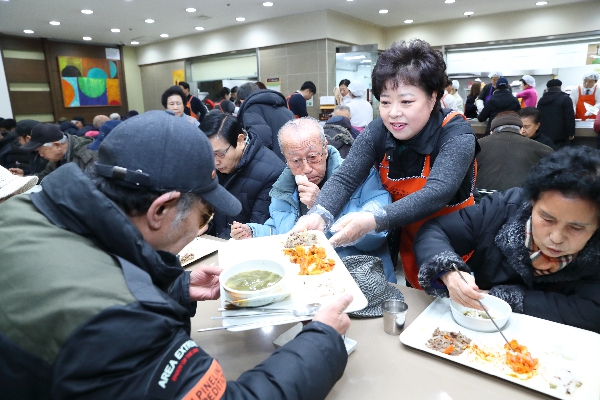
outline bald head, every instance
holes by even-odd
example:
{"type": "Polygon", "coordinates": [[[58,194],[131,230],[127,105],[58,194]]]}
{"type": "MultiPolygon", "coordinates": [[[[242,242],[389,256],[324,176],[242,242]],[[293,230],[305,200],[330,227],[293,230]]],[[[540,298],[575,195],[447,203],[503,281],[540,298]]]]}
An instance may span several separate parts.
{"type": "Polygon", "coordinates": [[[94,117],[93,122],[93,126],[98,129],[100,128],[103,123],[109,121],[110,119],[108,116],[104,115],[98,115],[94,117]]]}

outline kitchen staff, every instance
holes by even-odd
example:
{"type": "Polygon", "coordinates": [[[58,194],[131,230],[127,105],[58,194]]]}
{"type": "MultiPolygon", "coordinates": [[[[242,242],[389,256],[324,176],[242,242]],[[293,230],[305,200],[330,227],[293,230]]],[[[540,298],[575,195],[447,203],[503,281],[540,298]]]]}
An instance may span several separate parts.
{"type": "Polygon", "coordinates": [[[600,74],[596,72],[592,72],[590,73],[586,73],[583,77],[583,85],[578,86],[576,89],[572,90],[570,95],[573,102],[575,113],[575,119],[579,119],[583,120],[590,119],[594,119],[594,115],[586,110],[584,103],[587,103],[596,107],[600,107],[600,90],[598,90],[597,82],[600,78],[600,74]]]}
{"type": "Polygon", "coordinates": [[[399,247],[406,279],[414,287],[420,288],[417,278],[418,268],[412,252],[413,239],[420,225],[429,218],[448,213],[474,203],[472,194],[475,180],[476,139],[473,130],[462,114],[441,109],[440,102],[447,82],[446,67],[442,54],[424,41],[415,39],[408,42],[396,43],[381,54],[372,72],[373,95],[380,101],[380,117],[369,124],[357,138],[344,162],[326,182],[308,216],[301,217],[293,230],[315,229],[326,230],[346,204],[356,189],[367,177],[373,165],[378,169],[383,186],[391,194],[393,202],[374,212],[365,211],[346,214],[345,224],[335,223],[340,229],[330,240],[333,246],[350,245],[373,230],[378,232],[402,227],[400,238],[394,241],[399,247]]]}

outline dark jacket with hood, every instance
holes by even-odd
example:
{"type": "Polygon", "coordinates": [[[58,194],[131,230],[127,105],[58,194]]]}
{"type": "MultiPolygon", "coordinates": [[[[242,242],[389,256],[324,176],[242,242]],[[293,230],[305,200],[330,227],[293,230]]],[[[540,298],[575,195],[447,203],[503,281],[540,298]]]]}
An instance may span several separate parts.
{"type": "Polygon", "coordinates": [[[239,200],[242,205],[242,211],[238,215],[233,217],[217,212],[214,217],[209,233],[220,238],[229,239],[231,228],[230,224],[234,221],[245,223],[251,222],[262,224],[269,218],[269,207],[271,200],[269,193],[273,185],[286,166],[271,150],[264,147],[259,137],[248,132],[248,140],[244,153],[237,166],[228,174],[217,172],[219,183],[239,200]]]}
{"type": "Polygon", "coordinates": [[[0,302],[2,309],[0,320],[0,384],[3,399],[47,399],[70,398],[103,399],[181,399],[194,388],[194,393],[205,389],[195,385],[205,376],[207,386],[224,388],[223,399],[323,399],[342,374],[348,359],[341,335],[329,326],[316,321],[306,325],[296,338],[258,366],[242,374],[237,380],[226,383],[218,362],[203,351],[190,337],[190,316],[196,310],[189,298],[189,272],[184,272],[176,255],[154,250],[127,216],[95,187],[89,178],[73,164],[67,164],[43,181],[43,191],[29,195],[16,196],[0,206],[0,270],[0,302]]]}
{"type": "Polygon", "coordinates": [[[328,144],[336,148],[340,154],[342,158],[346,158],[356,137],[352,132],[352,127],[348,118],[340,116],[341,117],[332,117],[324,126],[324,132],[327,137],[328,144]]]}
{"type": "Polygon", "coordinates": [[[251,93],[245,100],[240,107],[238,114],[238,118],[247,132],[251,132],[257,135],[261,140],[264,146],[271,150],[282,160],[284,160],[278,141],[278,133],[280,128],[287,122],[294,119],[294,115],[287,107],[287,103],[285,97],[280,93],[272,90],[262,89],[251,93]]]}
{"type": "Polygon", "coordinates": [[[453,263],[462,271],[473,272],[477,286],[483,290],[490,290],[489,294],[500,298],[511,304],[512,311],[600,333],[600,236],[597,231],[575,258],[564,268],[552,274],[539,276],[534,276],[529,251],[525,246],[525,224],[531,215],[531,203],[524,196],[522,189],[514,188],[506,191],[494,193],[483,198],[479,205],[468,207],[454,213],[428,221],[419,229],[414,246],[415,256],[420,267],[419,282],[427,293],[437,296],[448,297],[447,287],[437,278],[445,271],[452,270],[453,263]],[[465,255],[474,252],[465,265],[460,255],[465,255]]]}
{"type": "Polygon", "coordinates": [[[563,141],[575,135],[575,119],[573,105],[572,101],[569,95],[561,91],[559,87],[553,87],[548,89],[538,101],[537,107],[541,114],[539,131],[554,141],[563,141]]]}
{"type": "Polygon", "coordinates": [[[498,113],[506,111],[519,111],[521,108],[520,104],[510,91],[509,89],[496,89],[493,93],[492,97],[485,103],[484,107],[477,117],[480,123],[488,120],[485,135],[490,135],[491,123],[498,113]]]}
{"type": "Polygon", "coordinates": [[[56,162],[52,161],[48,163],[46,167],[43,171],[36,174],[41,182],[47,175],[63,165],[69,163],[75,163],[80,169],[84,170],[97,159],[97,152],[88,149],[88,145],[94,140],[87,137],[80,137],[68,134],[67,135],[69,145],[67,151],[62,159],[56,162]]]}
{"type": "Polygon", "coordinates": [[[547,136],[543,134],[538,130],[530,139],[545,145],[553,149],[554,150],[556,150],[556,146],[552,140],[547,136]]]}

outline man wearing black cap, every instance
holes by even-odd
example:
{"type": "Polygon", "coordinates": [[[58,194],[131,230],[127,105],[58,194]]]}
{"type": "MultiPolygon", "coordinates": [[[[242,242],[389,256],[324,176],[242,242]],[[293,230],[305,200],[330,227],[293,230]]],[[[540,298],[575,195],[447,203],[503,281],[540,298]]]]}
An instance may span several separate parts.
{"type": "Polygon", "coordinates": [[[42,183],[43,190],[29,195],[12,197],[0,207],[0,237],[11,237],[10,241],[0,241],[1,272],[0,277],[0,303],[3,307],[0,322],[0,387],[5,398],[186,399],[243,399],[324,398],[342,374],[348,359],[342,337],[349,325],[349,318],[342,312],[353,299],[348,294],[320,311],[298,336],[258,366],[228,383],[218,362],[203,351],[190,337],[190,315],[194,314],[196,301],[218,298],[220,267],[201,265],[191,273],[183,270],[176,255],[188,243],[206,230],[215,209],[229,215],[237,215],[241,208],[240,202],[218,184],[211,145],[195,126],[162,111],[151,111],[127,120],[117,126],[100,146],[97,163],[84,172],[71,162],[50,174],[42,183]]]}
{"type": "Polygon", "coordinates": [[[32,120],[21,120],[16,125],[15,129],[8,132],[0,141],[0,165],[7,169],[18,167],[26,171],[29,171],[30,156],[29,152],[22,150],[19,138],[23,133],[31,134],[32,127],[39,122],[32,120]]]}
{"type": "MultiPolygon", "coordinates": [[[[64,133],[55,124],[43,123],[33,127],[31,134],[31,139],[20,148],[27,151],[37,151],[39,155],[49,161],[45,169],[41,172],[35,174],[41,181],[47,175],[61,166],[65,164],[73,162],[81,169],[85,169],[89,165],[95,160],[96,156],[95,152],[87,148],[93,139],[86,137],[80,137],[64,133]]],[[[18,168],[11,168],[11,172],[20,176],[24,176],[24,171],[18,168]]]]}
{"type": "Polygon", "coordinates": [[[571,143],[575,135],[575,121],[572,98],[561,90],[562,82],[558,79],[551,79],[546,84],[547,90],[539,100],[537,107],[541,114],[539,131],[549,137],[554,143],[556,148],[562,147],[571,143]]]}
{"type": "Polygon", "coordinates": [[[482,149],[477,155],[477,164],[478,168],[477,179],[477,188],[491,190],[504,190],[521,185],[532,166],[536,165],[541,159],[553,152],[552,148],[521,135],[522,121],[516,112],[512,111],[498,114],[491,123],[492,134],[477,141],[482,149]]]}
{"type": "Polygon", "coordinates": [[[488,120],[485,135],[489,135],[491,130],[491,123],[497,114],[506,111],[512,111],[516,112],[521,108],[520,104],[510,91],[510,87],[508,81],[505,77],[500,77],[496,83],[496,89],[490,99],[485,104],[482,110],[477,117],[480,123],[488,120]]]}

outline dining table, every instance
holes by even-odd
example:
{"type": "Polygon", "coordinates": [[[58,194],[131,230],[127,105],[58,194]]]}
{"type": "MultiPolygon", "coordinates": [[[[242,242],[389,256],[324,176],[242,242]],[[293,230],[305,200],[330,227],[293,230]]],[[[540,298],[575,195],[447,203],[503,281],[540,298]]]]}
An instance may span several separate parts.
{"type": "MultiPolygon", "coordinates": [[[[417,399],[456,400],[483,399],[490,400],[549,399],[554,398],[544,394],[485,373],[407,346],[400,342],[399,336],[384,333],[383,320],[379,318],[352,318],[350,327],[346,333],[347,337],[357,342],[355,350],[349,355],[347,365],[343,375],[328,394],[327,399],[351,400],[356,399],[417,399]]],[[[197,310],[191,322],[191,337],[207,353],[219,361],[227,380],[235,380],[245,371],[251,369],[267,358],[276,350],[273,341],[296,325],[286,324],[235,332],[225,330],[197,332],[200,328],[221,326],[222,320],[212,320],[211,316],[219,316],[220,299],[197,302],[197,310]]],[[[393,284],[401,291],[408,306],[405,329],[436,299],[419,290],[401,285],[393,284]]],[[[219,265],[217,251],[186,266],[186,270],[192,270],[203,264],[219,265]]]]}

